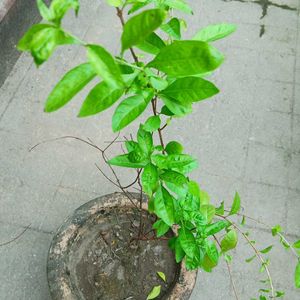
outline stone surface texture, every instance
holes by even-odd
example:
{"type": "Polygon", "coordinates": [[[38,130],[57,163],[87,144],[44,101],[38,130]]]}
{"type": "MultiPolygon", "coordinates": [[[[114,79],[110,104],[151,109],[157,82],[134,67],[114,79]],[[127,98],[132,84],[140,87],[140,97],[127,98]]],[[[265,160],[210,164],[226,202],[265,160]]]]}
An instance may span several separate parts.
{"type": "MultiPolygon", "coordinates": [[[[200,28],[211,23],[229,22],[238,24],[238,31],[229,38],[214,44],[226,54],[226,61],[212,78],[222,92],[215,97],[194,106],[194,112],[184,120],[174,120],[166,134],[166,139],[177,139],[186,145],[186,151],[199,159],[200,169],[191,174],[211,195],[216,204],[223,200],[229,207],[236,189],[240,193],[244,212],[272,225],[281,223],[289,240],[300,239],[300,61],[299,0],[203,0],[189,2],[194,10],[194,16],[187,16],[189,29],[185,36],[190,37],[200,28]]],[[[29,225],[29,229],[16,241],[0,248],[0,300],[49,300],[46,273],[46,261],[48,249],[55,230],[74,209],[91,199],[116,191],[115,187],[106,181],[95,167],[95,163],[103,165],[98,152],[74,140],[63,140],[43,144],[32,151],[28,151],[36,143],[61,136],[70,135],[91,139],[101,147],[116,136],[111,131],[112,109],[98,116],[82,119],[75,117],[88,89],[84,89],[68,106],[53,114],[43,114],[43,104],[47,95],[64,73],[72,67],[86,60],[86,53],[80,47],[60,47],[49,61],[37,69],[28,54],[22,54],[0,90],[0,243],[15,237],[29,225]]],[[[107,7],[104,0],[82,0],[78,20],[71,11],[64,20],[64,27],[89,43],[100,43],[117,54],[119,50],[119,40],[121,28],[112,8],[107,7]]],[[[245,300],[256,296],[260,287],[259,279],[265,279],[259,272],[259,263],[245,264],[244,259],[252,255],[251,250],[241,239],[232,266],[233,277],[240,299],[245,300]]],[[[211,299],[218,300],[235,300],[225,262],[221,265],[210,274],[200,272],[191,300],[211,299]]],[[[300,300],[300,292],[293,287],[293,271],[296,261],[293,256],[279,246],[270,254],[272,272],[276,289],[286,291],[286,300],[300,300]]],[[[261,225],[248,221],[246,230],[250,227],[260,249],[277,242],[261,225]]],[[[120,177],[124,184],[129,183],[135,172],[120,171],[120,177]]],[[[134,131],[141,118],[126,129],[124,135],[134,131]]],[[[119,148],[115,147],[110,155],[118,154],[119,148]]]]}

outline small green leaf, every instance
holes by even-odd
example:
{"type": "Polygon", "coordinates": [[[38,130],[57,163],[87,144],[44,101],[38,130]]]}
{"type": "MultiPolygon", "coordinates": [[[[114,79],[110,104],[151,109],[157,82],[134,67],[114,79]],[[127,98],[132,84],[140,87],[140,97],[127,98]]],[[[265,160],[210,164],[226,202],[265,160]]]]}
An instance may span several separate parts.
{"type": "Polygon", "coordinates": [[[164,181],[170,183],[171,183],[179,187],[182,187],[188,183],[188,181],[186,177],[182,174],[178,172],[170,170],[165,170],[161,175],[160,173],[160,178],[164,181]]]}
{"type": "Polygon", "coordinates": [[[128,14],[131,14],[144,7],[149,4],[152,0],[146,0],[142,2],[138,2],[134,3],[133,4],[131,8],[128,12],[128,14]]]}
{"type": "Polygon", "coordinates": [[[175,154],[182,154],[182,153],[184,149],[183,147],[179,142],[175,141],[172,141],[168,143],[165,148],[166,153],[170,154],[168,155],[175,154]]]}
{"type": "Polygon", "coordinates": [[[135,163],[131,161],[130,161],[128,153],[123,155],[120,155],[113,158],[108,161],[108,164],[122,167],[135,168],[141,168],[145,167],[148,163],[149,161],[145,159],[144,161],[139,162],[135,163]]]}
{"type": "Polygon", "coordinates": [[[157,272],[157,274],[165,283],[166,281],[166,277],[165,273],[161,272],[157,272]]]}
{"type": "Polygon", "coordinates": [[[226,262],[230,263],[232,260],[232,256],[228,255],[229,254],[224,254],[224,258],[226,262]]]}
{"type": "Polygon", "coordinates": [[[219,253],[215,244],[215,243],[209,240],[208,240],[206,244],[206,254],[205,254],[202,266],[204,270],[210,272],[212,268],[216,267],[218,263],[219,259],[219,253]]]}
{"type": "Polygon", "coordinates": [[[264,254],[265,254],[271,251],[273,247],[273,245],[272,245],[268,247],[267,247],[262,250],[259,251],[264,254]]]}
{"type": "Polygon", "coordinates": [[[164,41],[154,32],[153,31],[150,35],[145,38],[143,42],[135,46],[138,48],[143,51],[151,54],[156,55],[159,53],[160,49],[164,48],[166,45],[164,41]]]}
{"type": "Polygon", "coordinates": [[[180,242],[179,238],[176,238],[175,245],[175,259],[177,263],[180,263],[183,259],[185,256],[185,252],[182,247],[180,242]]]}
{"type": "Polygon", "coordinates": [[[144,169],[141,177],[143,189],[145,193],[149,194],[147,195],[152,195],[153,193],[156,189],[158,185],[158,171],[156,167],[153,164],[149,163],[144,169]]]}
{"type": "Polygon", "coordinates": [[[164,105],[161,110],[160,114],[162,114],[168,116],[174,116],[174,113],[170,111],[166,105],[164,105]]]}
{"type": "Polygon", "coordinates": [[[240,208],[240,197],[238,193],[236,192],[233,202],[231,209],[228,215],[230,216],[231,215],[237,214],[239,212],[240,208]]]}
{"type": "Polygon", "coordinates": [[[168,97],[165,96],[161,94],[160,97],[169,111],[171,111],[174,116],[180,117],[184,116],[192,112],[192,106],[190,102],[181,103],[175,99],[168,97]]]}
{"type": "Polygon", "coordinates": [[[153,116],[149,117],[143,126],[143,129],[146,131],[151,133],[159,129],[157,128],[160,128],[161,122],[161,121],[159,116],[153,116]]]}
{"type": "Polygon", "coordinates": [[[200,211],[207,221],[207,223],[210,223],[213,219],[215,215],[215,208],[214,206],[210,204],[205,204],[207,205],[201,205],[200,207],[200,211]]]}
{"type": "Polygon", "coordinates": [[[105,82],[109,85],[114,88],[119,89],[123,88],[124,84],[119,67],[109,52],[102,47],[98,45],[87,45],[87,52],[88,58],[93,67],[100,77],[102,77],[105,82]]]}
{"type": "Polygon", "coordinates": [[[164,3],[166,5],[167,5],[172,8],[189,14],[193,14],[193,12],[189,5],[187,4],[185,0],[165,0],[164,3]]]}
{"type": "Polygon", "coordinates": [[[110,86],[105,82],[102,82],[98,84],[90,91],[81,108],[78,116],[80,117],[84,117],[94,115],[105,110],[114,104],[122,95],[124,90],[122,89],[117,89],[110,86]]]}
{"type": "Polygon", "coordinates": [[[169,231],[170,227],[170,226],[166,224],[163,220],[159,219],[161,220],[156,221],[153,225],[153,229],[156,229],[157,237],[161,237],[162,236],[169,231]]]}
{"type": "Polygon", "coordinates": [[[160,294],[161,290],[161,286],[160,285],[158,286],[154,286],[150,293],[148,294],[147,299],[148,300],[154,299],[158,297],[160,294]]]}
{"type": "Polygon", "coordinates": [[[195,257],[199,251],[199,247],[198,247],[194,236],[193,233],[186,228],[180,228],[178,232],[179,240],[181,246],[185,253],[191,258],[195,257]]]}
{"type": "Polygon", "coordinates": [[[60,25],[62,19],[68,10],[72,8],[75,10],[76,15],[78,14],[79,8],[79,0],[53,0],[51,3],[50,7],[51,15],[53,15],[53,17],[50,21],[54,22],[55,24],[60,25]]]}
{"type": "Polygon", "coordinates": [[[40,14],[44,20],[45,20],[49,21],[53,19],[54,17],[51,11],[44,2],[44,0],[37,0],[37,4],[40,14]]]}
{"type": "Polygon", "coordinates": [[[205,233],[208,237],[209,236],[213,235],[221,231],[231,225],[230,224],[228,221],[217,221],[217,222],[210,224],[205,228],[205,233]]]}
{"type": "Polygon", "coordinates": [[[294,277],[295,285],[296,288],[300,288],[300,260],[298,260],[298,262],[296,266],[295,273],[294,277]]]}
{"type": "Polygon", "coordinates": [[[59,81],[48,97],[45,107],[45,112],[52,112],[57,110],[66,104],[95,77],[96,73],[92,67],[89,63],[84,63],[74,68],[65,74],[63,78],[59,81]]]}
{"type": "Polygon", "coordinates": [[[300,249],[300,240],[296,241],[294,244],[293,242],[293,247],[297,249],[300,249]]]}
{"type": "Polygon", "coordinates": [[[121,38],[122,44],[122,51],[123,51],[133,46],[141,43],[154,31],[161,25],[166,15],[164,11],[159,9],[149,9],[151,10],[146,10],[128,20],[124,27],[123,33],[121,38]]]}
{"type": "Polygon", "coordinates": [[[173,225],[175,221],[174,216],[174,205],[173,198],[166,189],[161,186],[160,186],[157,191],[155,195],[154,202],[154,206],[156,215],[162,219],[167,225],[171,226],[173,225]]]}
{"type": "Polygon", "coordinates": [[[275,297],[278,298],[283,297],[285,294],[285,292],[281,291],[276,291],[275,294],[276,292],[275,297]]]}
{"type": "Polygon", "coordinates": [[[116,109],[114,113],[112,123],[113,131],[115,132],[121,130],[137,118],[147,107],[153,96],[153,95],[152,91],[148,91],[143,94],[139,94],[132,96],[129,97],[122,101],[116,109]]]}
{"type": "Polygon", "coordinates": [[[128,152],[131,152],[137,150],[139,147],[138,143],[134,141],[125,141],[125,145],[128,152]]]}
{"type": "Polygon", "coordinates": [[[178,18],[172,18],[168,23],[161,25],[161,29],[165,32],[171,37],[178,40],[181,39],[180,24],[180,22],[178,18]]]}
{"type": "Polygon", "coordinates": [[[224,59],[223,55],[217,50],[213,47],[206,43],[201,41],[188,41],[177,41],[161,49],[160,53],[148,64],[148,67],[152,67],[157,69],[171,76],[187,76],[199,74],[209,72],[215,69],[220,66],[224,59]]]}
{"type": "Polygon", "coordinates": [[[150,77],[150,82],[153,87],[154,88],[159,91],[164,90],[168,85],[168,81],[162,78],[158,77],[150,77]]]}
{"type": "Polygon", "coordinates": [[[223,200],[218,208],[216,208],[216,214],[220,215],[224,215],[224,202],[223,200]]]}
{"type": "Polygon", "coordinates": [[[253,255],[253,256],[245,260],[248,264],[249,263],[255,259],[256,257],[256,255],[253,255]]]}
{"type": "Polygon", "coordinates": [[[223,23],[221,24],[210,25],[200,30],[193,38],[193,40],[198,40],[206,42],[210,42],[215,41],[219,39],[221,39],[233,33],[236,29],[236,25],[233,24],[223,23]]]}
{"type": "Polygon", "coordinates": [[[150,132],[146,131],[143,129],[142,125],[141,125],[138,131],[137,136],[137,140],[140,148],[146,156],[149,156],[153,151],[153,140],[152,135],[150,132]]]}
{"type": "Polygon", "coordinates": [[[227,232],[224,238],[222,239],[221,244],[221,248],[222,252],[226,252],[235,248],[237,244],[238,239],[236,231],[233,229],[231,229],[231,230],[227,232]]]}
{"type": "Polygon", "coordinates": [[[114,7],[120,7],[123,3],[123,1],[121,0],[106,0],[106,2],[110,5],[114,7]]]}
{"type": "Polygon", "coordinates": [[[189,155],[185,154],[172,154],[167,156],[159,154],[154,154],[151,158],[154,163],[161,169],[170,169],[184,174],[189,172],[196,168],[197,168],[198,164],[196,159],[195,159],[189,155]]]}
{"type": "Polygon", "coordinates": [[[193,77],[187,77],[178,79],[171,84],[167,88],[159,93],[163,95],[176,100],[181,103],[191,102],[195,102],[200,101],[206,99],[215,95],[219,92],[218,88],[212,83],[208,81],[201,78],[193,77]]]}
{"type": "Polygon", "coordinates": [[[279,233],[282,232],[282,229],[280,225],[277,225],[273,227],[272,230],[272,235],[275,236],[279,233]]]}

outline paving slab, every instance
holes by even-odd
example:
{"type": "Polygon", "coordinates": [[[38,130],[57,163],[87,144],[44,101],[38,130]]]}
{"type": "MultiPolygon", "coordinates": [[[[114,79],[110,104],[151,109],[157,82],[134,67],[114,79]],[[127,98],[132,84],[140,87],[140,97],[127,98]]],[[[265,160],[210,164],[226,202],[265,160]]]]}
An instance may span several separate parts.
{"type": "MultiPolygon", "coordinates": [[[[214,203],[224,201],[228,208],[236,191],[241,194],[243,211],[271,225],[280,222],[291,240],[299,238],[300,189],[299,118],[300,77],[299,26],[299,0],[272,0],[268,5],[266,14],[263,18],[263,1],[239,0],[190,1],[196,15],[188,18],[190,31],[195,33],[201,27],[211,23],[225,22],[238,23],[237,33],[226,40],[215,43],[225,54],[227,60],[211,79],[223,91],[214,98],[194,106],[194,112],[184,120],[176,119],[165,133],[167,139],[177,139],[185,145],[185,150],[199,159],[200,168],[192,173],[192,178],[198,180],[203,189],[209,192],[214,203]]],[[[81,92],[64,109],[52,114],[42,113],[45,100],[50,91],[67,70],[86,60],[86,53],[78,47],[60,47],[47,63],[36,69],[29,55],[23,53],[0,90],[0,204],[1,239],[7,240],[30,223],[33,230],[27,231],[20,239],[6,247],[0,247],[1,273],[0,299],[48,300],[49,296],[45,274],[46,256],[52,233],[67,216],[78,206],[98,196],[112,192],[117,189],[107,182],[96,168],[95,163],[107,171],[98,152],[76,140],[66,139],[44,143],[29,152],[32,146],[42,141],[69,135],[92,139],[99,147],[105,147],[116,135],[111,133],[111,119],[115,106],[103,114],[79,120],[76,116],[88,89],[81,92]]],[[[66,28],[90,43],[101,43],[116,54],[120,51],[117,40],[121,34],[121,27],[112,8],[108,8],[104,1],[92,1],[82,0],[78,20],[71,11],[63,22],[66,28]]],[[[225,263],[221,262],[220,267],[211,274],[200,272],[191,300],[203,299],[226,300],[234,299],[225,263]]],[[[240,241],[237,257],[232,266],[233,274],[241,300],[248,299],[256,293],[259,276],[257,263],[245,268],[244,259],[251,253],[246,245],[240,241]]],[[[300,295],[292,286],[293,258],[279,248],[272,255],[274,264],[272,268],[277,289],[287,289],[287,300],[298,300],[300,295]]],[[[276,242],[259,224],[249,222],[245,230],[252,229],[262,248],[276,242]]],[[[147,114],[132,123],[119,138],[134,132],[139,123],[146,118],[147,114]]],[[[123,184],[129,183],[136,173],[119,170],[123,184]]],[[[111,157],[120,152],[120,144],[111,149],[111,157]]],[[[93,86],[100,80],[96,79],[88,87],[93,86]]]]}

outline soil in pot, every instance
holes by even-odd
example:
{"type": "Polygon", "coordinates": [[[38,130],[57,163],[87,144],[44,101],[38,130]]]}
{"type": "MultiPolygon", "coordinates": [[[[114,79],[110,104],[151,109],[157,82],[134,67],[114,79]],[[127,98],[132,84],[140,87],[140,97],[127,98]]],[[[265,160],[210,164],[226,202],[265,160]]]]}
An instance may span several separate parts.
{"type": "MultiPolygon", "coordinates": [[[[161,285],[161,294],[157,299],[165,299],[174,286],[179,277],[180,267],[175,261],[174,254],[168,246],[168,240],[157,240],[152,230],[152,225],[155,221],[154,217],[145,212],[143,214],[143,233],[147,233],[147,240],[138,240],[134,239],[139,235],[139,226],[140,218],[139,214],[128,208],[107,208],[94,218],[88,221],[87,232],[80,233],[76,238],[69,252],[70,256],[68,273],[71,277],[78,294],[82,299],[121,300],[145,300],[147,296],[154,286],[161,285]],[[167,280],[166,284],[157,274],[158,270],[166,275],[167,280]]],[[[173,237],[171,232],[168,237],[173,237]]]]}

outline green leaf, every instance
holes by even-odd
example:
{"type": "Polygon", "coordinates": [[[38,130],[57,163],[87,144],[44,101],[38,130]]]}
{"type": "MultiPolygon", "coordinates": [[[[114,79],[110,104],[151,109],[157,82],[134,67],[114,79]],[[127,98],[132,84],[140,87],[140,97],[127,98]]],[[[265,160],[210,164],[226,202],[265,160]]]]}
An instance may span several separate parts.
{"type": "Polygon", "coordinates": [[[208,236],[213,235],[221,231],[231,225],[230,224],[228,221],[217,221],[217,222],[210,224],[205,228],[205,234],[208,236]]]}
{"type": "Polygon", "coordinates": [[[162,78],[158,77],[150,77],[150,82],[153,87],[154,88],[159,91],[164,90],[168,85],[168,81],[162,78]]]}
{"type": "Polygon", "coordinates": [[[222,252],[226,252],[230,250],[235,248],[237,244],[238,240],[238,237],[236,231],[233,229],[231,229],[231,230],[227,232],[224,238],[222,239],[221,244],[221,248],[222,252]]]}
{"type": "Polygon", "coordinates": [[[123,1],[121,0],[106,0],[106,2],[110,5],[114,7],[120,7],[123,3],[123,1]]]}
{"type": "Polygon", "coordinates": [[[210,198],[209,194],[205,191],[204,190],[200,190],[200,196],[199,194],[201,206],[204,205],[208,205],[210,202],[210,198]]]}
{"type": "Polygon", "coordinates": [[[183,173],[186,173],[191,171],[196,168],[197,168],[198,164],[196,159],[195,159],[189,155],[185,154],[172,154],[167,156],[159,154],[155,154],[157,155],[152,155],[151,160],[161,169],[169,169],[183,173]]]}
{"type": "Polygon", "coordinates": [[[217,50],[211,46],[207,43],[200,41],[190,41],[176,41],[170,45],[163,48],[160,52],[148,65],[148,67],[152,67],[157,69],[171,76],[179,77],[180,76],[187,76],[199,74],[208,72],[213,70],[220,66],[224,59],[223,55],[217,50]]]}
{"type": "Polygon", "coordinates": [[[215,95],[219,92],[218,88],[212,83],[208,81],[201,78],[193,77],[187,77],[181,78],[175,81],[160,93],[166,97],[175,99],[181,103],[190,102],[196,102],[201,100],[206,99],[215,95]]]}
{"type": "Polygon", "coordinates": [[[160,96],[160,97],[164,103],[167,108],[176,116],[181,117],[188,114],[192,112],[192,107],[191,103],[182,103],[178,101],[175,99],[161,95],[160,96]]]}
{"type": "Polygon", "coordinates": [[[224,201],[222,201],[220,205],[216,210],[216,214],[221,215],[225,214],[224,213],[224,201]]]}
{"type": "Polygon", "coordinates": [[[166,189],[161,186],[160,186],[157,191],[155,195],[154,202],[154,206],[156,215],[162,219],[167,225],[171,226],[175,223],[174,216],[174,205],[173,198],[166,189]]]}
{"type": "Polygon", "coordinates": [[[139,147],[138,143],[134,141],[125,141],[125,145],[128,152],[131,152],[137,150],[139,147]]]}
{"type": "Polygon", "coordinates": [[[166,105],[164,105],[161,110],[160,114],[162,114],[168,116],[174,116],[174,113],[170,111],[166,105]]]}
{"type": "Polygon", "coordinates": [[[128,14],[131,14],[144,7],[149,4],[152,0],[146,0],[142,2],[133,3],[132,7],[131,8],[128,12],[128,14]]]}
{"type": "Polygon", "coordinates": [[[182,247],[180,242],[179,238],[176,238],[175,245],[175,259],[177,263],[180,263],[183,259],[185,255],[185,252],[182,247]]]}
{"type": "Polygon", "coordinates": [[[233,24],[223,23],[221,24],[210,25],[200,30],[193,38],[193,40],[199,40],[205,42],[210,42],[215,41],[219,39],[221,39],[233,33],[236,29],[236,25],[233,24]]]}
{"type": "Polygon", "coordinates": [[[54,17],[52,13],[52,11],[50,11],[50,10],[44,2],[44,0],[37,0],[37,4],[40,14],[42,17],[44,19],[48,21],[52,20],[54,17]]]}
{"type": "Polygon", "coordinates": [[[160,178],[164,181],[170,183],[171,183],[179,187],[182,187],[188,183],[188,181],[186,177],[182,174],[175,171],[169,170],[167,170],[160,174],[160,178]]]}
{"type": "Polygon", "coordinates": [[[295,273],[294,277],[295,285],[296,288],[300,288],[300,260],[298,260],[298,262],[296,266],[295,273]]]}
{"type": "Polygon", "coordinates": [[[161,25],[165,17],[165,11],[158,9],[149,9],[151,10],[146,10],[128,20],[124,27],[123,33],[121,38],[122,44],[122,51],[123,51],[135,45],[141,44],[147,37],[161,25]]]}
{"type": "Polygon", "coordinates": [[[54,28],[54,26],[49,24],[35,24],[29,29],[19,41],[17,46],[18,50],[23,51],[30,51],[31,49],[31,43],[35,35],[39,32],[45,29],[54,28]]]}
{"type": "Polygon", "coordinates": [[[296,241],[294,244],[293,242],[293,247],[297,249],[300,249],[300,240],[296,241]]]}
{"type": "Polygon", "coordinates": [[[245,260],[248,264],[249,263],[255,259],[256,257],[256,255],[253,255],[253,256],[245,260]]]}
{"type": "Polygon", "coordinates": [[[166,5],[167,5],[172,8],[189,14],[193,14],[193,12],[189,5],[183,0],[165,0],[164,3],[166,5]]]}
{"type": "Polygon", "coordinates": [[[148,194],[148,195],[152,195],[153,193],[156,189],[158,185],[158,171],[156,167],[153,164],[149,163],[144,169],[141,177],[142,181],[142,185],[144,192],[148,194]]]}
{"type": "Polygon", "coordinates": [[[194,236],[192,232],[186,228],[180,228],[178,232],[179,240],[180,244],[186,255],[192,258],[194,258],[199,252],[199,248],[197,244],[194,236]]]}
{"type": "Polygon", "coordinates": [[[168,23],[161,25],[161,29],[165,32],[171,37],[178,40],[181,39],[180,24],[180,22],[178,18],[172,18],[168,23]]]}
{"type": "Polygon", "coordinates": [[[62,19],[68,10],[72,8],[75,10],[76,15],[78,14],[79,8],[79,1],[77,0],[53,0],[51,3],[49,10],[50,11],[49,15],[49,19],[46,20],[53,22],[57,25],[60,25],[62,19]]]}
{"type": "Polygon", "coordinates": [[[161,220],[156,221],[153,225],[153,229],[156,229],[157,237],[161,237],[162,236],[169,231],[170,227],[170,226],[166,224],[163,220],[159,219],[161,220]]]}
{"type": "Polygon", "coordinates": [[[279,233],[282,232],[282,229],[280,225],[277,225],[273,227],[272,230],[272,235],[275,236],[279,233]]]}
{"type": "Polygon", "coordinates": [[[148,163],[148,160],[144,159],[146,160],[139,162],[135,163],[129,160],[129,155],[127,154],[123,154],[125,155],[120,155],[113,158],[108,161],[108,164],[122,167],[135,168],[141,168],[145,167],[148,163]]]}
{"type": "Polygon", "coordinates": [[[206,253],[205,264],[204,262],[205,267],[211,269],[216,266],[217,266],[219,259],[219,253],[216,246],[214,242],[208,240],[206,244],[206,253]]]}
{"type": "Polygon", "coordinates": [[[143,126],[143,129],[146,131],[151,133],[159,129],[157,128],[160,128],[161,122],[161,121],[159,116],[153,116],[149,117],[143,126]]]}
{"type": "Polygon", "coordinates": [[[98,84],[90,91],[81,108],[78,116],[80,117],[84,117],[92,115],[94,115],[105,110],[114,104],[122,95],[124,91],[123,89],[117,89],[112,87],[105,82],[102,82],[98,84]]]}
{"type": "Polygon", "coordinates": [[[236,192],[233,202],[230,212],[229,212],[228,216],[233,215],[238,213],[240,209],[240,197],[238,193],[236,192]]]}
{"type": "Polygon", "coordinates": [[[151,54],[156,55],[160,52],[160,49],[164,48],[166,45],[164,41],[154,32],[151,33],[151,34],[147,36],[143,42],[135,46],[138,48],[143,51],[151,54]]]}
{"type": "Polygon", "coordinates": [[[153,92],[151,91],[147,91],[149,92],[144,92],[144,94],[139,94],[129,97],[122,101],[116,109],[114,115],[113,114],[112,124],[113,130],[114,132],[118,131],[122,129],[135,120],[147,107],[153,96],[153,92]]]}
{"type": "Polygon", "coordinates": [[[259,251],[264,254],[265,254],[269,252],[270,252],[273,247],[273,245],[272,245],[268,247],[267,247],[262,250],[259,251]]]}
{"type": "Polygon", "coordinates": [[[148,294],[147,299],[148,300],[154,299],[158,297],[160,294],[161,290],[161,286],[160,285],[158,286],[154,286],[150,293],[148,294]]]}
{"type": "Polygon", "coordinates": [[[66,104],[81,90],[94,78],[96,74],[92,66],[88,63],[84,63],[74,68],[65,74],[61,80],[57,84],[48,97],[45,106],[45,112],[52,112],[57,110],[66,104]]]}
{"type": "Polygon", "coordinates": [[[161,272],[157,272],[157,274],[165,283],[166,281],[166,277],[165,273],[161,272]]]}
{"type": "Polygon", "coordinates": [[[24,51],[30,51],[33,57],[36,64],[40,65],[48,59],[52,54],[57,46],[67,44],[74,44],[78,42],[76,40],[65,33],[59,28],[49,25],[43,24],[39,24],[33,26],[23,37],[19,42],[18,49],[24,51]]]}
{"type": "Polygon", "coordinates": [[[137,140],[140,147],[143,152],[146,156],[149,156],[153,151],[153,141],[152,134],[148,132],[143,129],[142,125],[141,125],[138,131],[137,136],[137,140]]]}
{"type": "Polygon", "coordinates": [[[210,204],[205,204],[207,205],[201,205],[200,207],[200,211],[205,218],[206,218],[208,224],[209,223],[213,220],[213,219],[215,215],[215,208],[214,206],[210,204]]]}
{"type": "Polygon", "coordinates": [[[102,47],[97,45],[87,45],[87,52],[88,58],[90,62],[99,76],[102,77],[105,82],[109,85],[114,88],[119,89],[123,88],[124,84],[119,67],[109,52],[102,47]]]}
{"type": "Polygon", "coordinates": [[[166,153],[170,155],[171,154],[182,154],[182,153],[184,149],[182,145],[176,141],[172,141],[168,143],[165,148],[166,153]]]}

